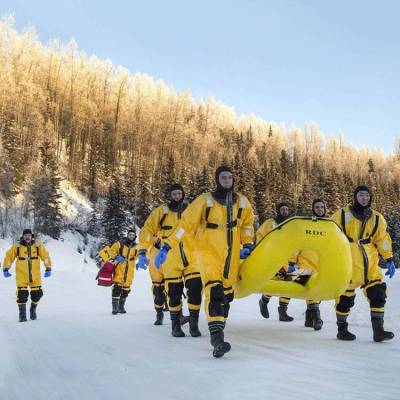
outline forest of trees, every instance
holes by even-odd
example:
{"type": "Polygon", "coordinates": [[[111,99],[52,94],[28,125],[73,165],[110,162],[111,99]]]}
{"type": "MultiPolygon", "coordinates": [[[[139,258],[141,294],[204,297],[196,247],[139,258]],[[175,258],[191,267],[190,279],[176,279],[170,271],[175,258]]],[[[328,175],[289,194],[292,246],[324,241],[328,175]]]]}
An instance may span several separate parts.
{"type": "MultiPolygon", "coordinates": [[[[285,198],[298,214],[308,213],[313,196],[325,198],[331,213],[351,199],[353,188],[363,182],[374,189],[374,205],[388,220],[398,254],[400,225],[399,197],[400,191],[400,144],[393,155],[385,155],[380,150],[366,148],[358,149],[339,138],[326,137],[315,123],[310,123],[303,129],[287,127],[260,119],[253,115],[237,117],[233,109],[211,98],[196,101],[189,92],[176,92],[165,84],[141,73],[133,74],[120,67],[116,68],[110,61],[88,56],[78,50],[75,41],[65,45],[55,41],[45,45],[40,43],[31,29],[19,34],[14,28],[12,18],[8,17],[0,21],[0,197],[2,206],[0,213],[0,231],[6,234],[10,207],[19,195],[26,199],[21,213],[30,213],[41,201],[35,188],[46,187],[51,199],[45,206],[50,208],[53,220],[58,221],[57,192],[60,176],[76,185],[95,205],[107,197],[113,181],[118,180],[118,187],[123,193],[123,205],[140,227],[150,210],[163,200],[166,184],[175,181],[182,182],[190,198],[213,186],[215,168],[222,162],[232,165],[236,174],[236,188],[247,196],[252,203],[261,222],[274,211],[274,203],[285,198]]],[[[40,227],[40,214],[35,220],[35,226],[40,227]]],[[[103,216],[93,215],[94,220],[101,222],[103,216]]],[[[60,234],[53,225],[54,237],[60,234]]]]}

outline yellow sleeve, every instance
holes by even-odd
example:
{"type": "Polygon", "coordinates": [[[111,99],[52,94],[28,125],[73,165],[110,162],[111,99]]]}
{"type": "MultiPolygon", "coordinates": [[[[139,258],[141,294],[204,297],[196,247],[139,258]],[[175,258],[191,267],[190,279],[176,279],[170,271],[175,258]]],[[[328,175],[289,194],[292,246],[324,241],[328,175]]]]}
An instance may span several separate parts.
{"type": "Polygon", "coordinates": [[[10,269],[11,266],[17,256],[17,246],[18,245],[14,244],[13,245],[6,253],[5,258],[3,264],[3,269],[10,269]]]}
{"type": "Polygon", "coordinates": [[[372,243],[376,246],[380,255],[386,260],[393,257],[392,246],[392,241],[390,236],[387,230],[387,224],[383,216],[379,214],[379,223],[377,231],[372,239],[372,243]]]}
{"type": "Polygon", "coordinates": [[[120,246],[119,242],[115,242],[110,248],[110,246],[106,246],[98,253],[104,262],[107,262],[113,260],[118,255],[120,246]]]}
{"type": "Polygon", "coordinates": [[[203,221],[203,217],[205,213],[205,204],[206,206],[205,198],[202,194],[190,204],[182,214],[182,216],[175,228],[169,236],[169,237],[163,241],[171,247],[178,245],[179,242],[182,241],[185,235],[191,235],[189,240],[193,240],[196,232],[199,227],[203,221]]]}
{"type": "Polygon", "coordinates": [[[98,252],[99,255],[104,262],[107,262],[111,260],[112,259],[110,251],[110,247],[109,246],[105,246],[103,249],[98,252]]]}
{"type": "Polygon", "coordinates": [[[342,209],[340,209],[334,213],[330,219],[333,221],[343,230],[342,221],[342,209]]]}
{"type": "Polygon", "coordinates": [[[261,240],[272,228],[271,224],[270,219],[268,219],[259,227],[256,233],[256,243],[258,244],[261,240]]]}
{"type": "Polygon", "coordinates": [[[250,204],[246,198],[246,206],[243,210],[242,216],[241,235],[240,240],[241,238],[241,243],[242,245],[247,244],[253,244],[254,242],[254,215],[253,210],[250,204]]]}
{"type": "Polygon", "coordinates": [[[162,217],[162,206],[152,211],[140,231],[139,238],[139,250],[148,250],[154,243],[155,238],[159,232],[160,228],[159,224],[162,217]]]}
{"type": "Polygon", "coordinates": [[[120,249],[120,242],[116,241],[109,249],[110,249],[109,252],[113,260],[114,259],[115,259],[119,253],[120,249]]]}
{"type": "Polygon", "coordinates": [[[38,246],[39,254],[40,259],[42,260],[46,269],[51,269],[52,265],[52,263],[48,252],[44,245],[41,242],[38,246]]]}

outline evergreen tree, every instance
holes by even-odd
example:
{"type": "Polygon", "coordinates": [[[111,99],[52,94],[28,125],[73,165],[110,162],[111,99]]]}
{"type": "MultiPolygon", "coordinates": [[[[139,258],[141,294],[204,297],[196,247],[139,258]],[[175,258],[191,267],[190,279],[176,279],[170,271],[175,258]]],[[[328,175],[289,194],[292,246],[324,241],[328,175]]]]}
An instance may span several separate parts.
{"type": "Polygon", "coordinates": [[[24,162],[23,151],[21,142],[21,138],[17,131],[15,120],[11,119],[5,121],[4,127],[1,131],[1,137],[0,137],[3,150],[2,155],[4,158],[7,165],[12,172],[12,174],[7,175],[12,178],[12,191],[14,194],[18,193],[24,181],[24,170],[23,166],[28,166],[24,162]]]}
{"type": "Polygon", "coordinates": [[[196,178],[192,173],[189,178],[187,183],[187,187],[186,200],[190,202],[191,202],[195,199],[196,187],[196,178]]]}
{"type": "Polygon", "coordinates": [[[103,228],[103,238],[105,239],[105,243],[111,243],[122,238],[125,231],[128,225],[128,220],[126,210],[126,199],[121,185],[121,181],[117,176],[113,176],[105,200],[105,207],[101,217],[101,224],[103,228]]]}
{"type": "Polygon", "coordinates": [[[255,213],[258,217],[258,221],[262,223],[262,222],[266,220],[268,213],[267,207],[268,177],[268,168],[266,162],[261,167],[257,169],[255,173],[254,184],[254,199],[255,213]]]}
{"type": "Polygon", "coordinates": [[[292,162],[290,159],[286,150],[282,150],[280,156],[277,172],[277,176],[271,179],[276,179],[279,183],[279,189],[273,193],[276,195],[276,202],[285,201],[289,204],[291,209],[294,210],[295,208],[296,199],[294,197],[294,167],[292,162]]]}
{"type": "Polygon", "coordinates": [[[34,177],[31,189],[31,197],[33,209],[34,223],[34,227],[35,231],[49,236],[55,239],[59,239],[61,230],[63,224],[62,217],[60,210],[60,185],[61,179],[58,175],[58,169],[54,151],[49,141],[45,140],[39,149],[40,153],[41,172],[34,177]]]}
{"type": "Polygon", "coordinates": [[[87,232],[91,235],[97,237],[102,236],[100,235],[101,231],[100,220],[98,214],[96,204],[93,208],[92,212],[90,213],[90,217],[87,223],[87,232]]]}
{"type": "Polygon", "coordinates": [[[2,240],[6,237],[9,232],[10,212],[15,194],[15,188],[13,182],[13,176],[12,167],[4,165],[1,159],[0,161],[0,205],[1,203],[0,212],[0,233],[2,240]]]}
{"type": "Polygon", "coordinates": [[[208,192],[212,190],[213,188],[211,184],[211,181],[210,176],[208,170],[206,166],[204,166],[200,173],[196,175],[194,187],[195,191],[194,193],[195,197],[199,196],[200,194],[208,192]]]}
{"type": "Polygon", "coordinates": [[[302,191],[299,197],[297,204],[296,211],[296,215],[304,216],[308,216],[312,215],[312,205],[313,199],[318,197],[314,195],[311,184],[307,182],[305,182],[302,186],[302,191]]]}
{"type": "Polygon", "coordinates": [[[173,155],[171,151],[162,169],[161,180],[161,187],[160,200],[163,202],[167,202],[169,201],[168,197],[168,193],[170,185],[176,182],[177,177],[175,171],[175,163],[173,155]]]}
{"type": "Polygon", "coordinates": [[[147,175],[144,166],[142,166],[139,172],[139,174],[136,189],[136,193],[134,201],[134,219],[136,224],[140,227],[142,227],[152,209],[153,204],[152,201],[152,195],[149,186],[147,175]]]}

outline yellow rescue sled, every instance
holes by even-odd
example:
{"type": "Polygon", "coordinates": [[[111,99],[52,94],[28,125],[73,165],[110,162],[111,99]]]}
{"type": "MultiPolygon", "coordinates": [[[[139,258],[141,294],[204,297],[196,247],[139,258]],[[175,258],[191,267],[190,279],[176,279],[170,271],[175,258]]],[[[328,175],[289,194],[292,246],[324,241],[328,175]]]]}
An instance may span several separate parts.
{"type": "Polygon", "coordinates": [[[336,223],[325,218],[294,217],[287,220],[266,235],[258,244],[247,259],[241,264],[238,282],[235,286],[235,297],[239,298],[248,296],[253,293],[257,293],[284,296],[290,298],[320,300],[331,300],[340,296],[346,289],[351,279],[352,265],[350,246],[348,240],[336,223]],[[275,275],[293,254],[297,254],[301,250],[307,251],[312,250],[318,252],[319,262],[319,271],[311,276],[304,285],[293,281],[286,281],[274,280],[275,275]]]}

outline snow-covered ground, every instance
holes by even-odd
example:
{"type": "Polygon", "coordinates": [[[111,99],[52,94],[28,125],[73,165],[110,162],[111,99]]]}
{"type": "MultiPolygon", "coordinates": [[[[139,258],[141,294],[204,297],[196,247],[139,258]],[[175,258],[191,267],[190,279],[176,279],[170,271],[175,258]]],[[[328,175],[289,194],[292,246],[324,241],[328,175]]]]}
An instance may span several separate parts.
{"type": "MultiPolygon", "coordinates": [[[[332,302],[323,303],[321,307],[324,324],[322,331],[316,332],[303,326],[305,302],[293,300],[288,308],[296,321],[289,323],[277,322],[276,298],[270,302],[271,320],[262,319],[258,310],[258,295],[233,302],[226,336],[233,346],[231,352],[221,359],[214,359],[211,355],[208,335],[203,313],[201,320],[202,338],[171,338],[169,320],[161,327],[153,326],[154,315],[148,274],[144,270],[136,274],[133,290],[127,302],[128,315],[111,315],[111,300],[110,289],[96,286],[95,276],[97,271],[95,264],[86,254],[78,254],[79,234],[65,233],[63,242],[50,240],[47,245],[54,263],[54,276],[44,280],[45,295],[38,309],[38,321],[17,322],[14,273],[11,279],[0,278],[0,400],[57,400],[171,399],[175,400],[218,399],[289,399],[294,400],[309,399],[378,399],[400,399],[400,334],[399,330],[400,310],[400,279],[397,275],[389,284],[386,326],[398,335],[391,343],[373,343],[366,300],[358,293],[357,304],[350,319],[351,329],[357,336],[356,342],[340,342],[335,339],[336,329],[332,302]]],[[[1,259],[9,243],[2,241],[0,247],[1,259]]]]}
{"type": "Polygon", "coordinates": [[[91,202],[72,184],[68,180],[62,179],[60,186],[60,194],[61,192],[60,205],[61,205],[60,210],[63,217],[65,223],[73,224],[76,226],[82,225],[87,223],[90,214],[93,208],[91,202]]]}

